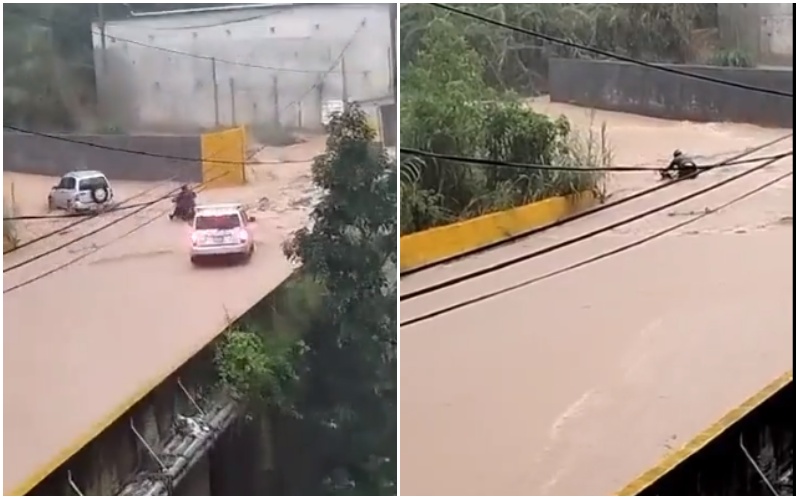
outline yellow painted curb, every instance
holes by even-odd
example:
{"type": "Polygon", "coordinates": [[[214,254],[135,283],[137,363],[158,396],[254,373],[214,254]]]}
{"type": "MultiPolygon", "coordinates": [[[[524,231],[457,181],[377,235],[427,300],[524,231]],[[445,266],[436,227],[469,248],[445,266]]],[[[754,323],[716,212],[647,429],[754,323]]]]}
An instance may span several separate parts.
{"type": "Polygon", "coordinates": [[[441,261],[509,238],[531,229],[549,224],[587,208],[596,203],[596,198],[592,192],[586,191],[570,197],[555,197],[512,209],[486,215],[456,223],[402,236],[400,240],[400,271],[407,271],[425,265],[441,261]]]}
{"type": "Polygon", "coordinates": [[[616,493],[615,496],[636,496],[713,440],[730,427],[793,381],[793,372],[786,372],[740,405],[730,411],[719,420],[697,435],[681,447],[665,456],[657,465],[646,471],[616,493]]]}

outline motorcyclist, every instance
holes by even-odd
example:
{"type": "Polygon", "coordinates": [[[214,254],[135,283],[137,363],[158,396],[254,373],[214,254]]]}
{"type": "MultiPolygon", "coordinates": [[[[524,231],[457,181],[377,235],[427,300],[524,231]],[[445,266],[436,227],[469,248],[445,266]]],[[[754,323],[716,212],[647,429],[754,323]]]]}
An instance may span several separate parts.
{"type": "Polygon", "coordinates": [[[175,205],[172,217],[186,216],[194,211],[195,207],[196,194],[188,185],[184,184],[181,187],[179,192],[174,200],[175,205]]]}
{"type": "Polygon", "coordinates": [[[699,169],[693,160],[677,148],[673,153],[673,157],[670,163],[665,169],[661,170],[661,179],[675,179],[692,178],[696,177],[699,172],[699,169]]]}

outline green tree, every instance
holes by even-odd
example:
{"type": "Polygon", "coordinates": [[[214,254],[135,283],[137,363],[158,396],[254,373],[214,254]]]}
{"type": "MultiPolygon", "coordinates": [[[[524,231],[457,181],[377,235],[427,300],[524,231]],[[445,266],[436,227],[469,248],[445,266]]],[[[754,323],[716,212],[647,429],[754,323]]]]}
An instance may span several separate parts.
{"type": "Polygon", "coordinates": [[[375,137],[363,112],[353,106],[331,121],[326,153],[313,162],[313,182],[327,193],[311,213],[311,228],[300,229],[285,246],[286,257],[301,264],[303,270],[322,287],[322,300],[315,326],[303,338],[306,350],[301,362],[301,390],[297,400],[298,411],[314,430],[316,446],[326,454],[317,458],[326,493],[394,495],[396,490],[396,285],[393,281],[396,267],[396,167],[383,149],[374,143],[375,137]]]}

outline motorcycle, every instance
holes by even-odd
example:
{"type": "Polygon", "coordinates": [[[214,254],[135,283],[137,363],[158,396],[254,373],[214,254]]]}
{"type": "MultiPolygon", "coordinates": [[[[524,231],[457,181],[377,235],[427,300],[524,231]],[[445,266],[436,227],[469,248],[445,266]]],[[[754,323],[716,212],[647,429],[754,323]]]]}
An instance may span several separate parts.
{"type": "Polygon", "coordinates": [[[682,166],[678,168],[670,168],[668,167],[659,171],[660,176],[660,180],[665,181],[684,179],[692,179],[696,178],[700,171],[700,170],[694,161],[689,160],[684,162],[682,166]]]}
{"type": "Polygon", "coordinates": [[[195,215],[195,210],[194,206],[185,206],[178,203],[178,198],[174,197],[172,200],[175,206],[173,212],[169,216],[169,220],[175,220],[176,218],[185,222],[193,222],[195,215]]]}

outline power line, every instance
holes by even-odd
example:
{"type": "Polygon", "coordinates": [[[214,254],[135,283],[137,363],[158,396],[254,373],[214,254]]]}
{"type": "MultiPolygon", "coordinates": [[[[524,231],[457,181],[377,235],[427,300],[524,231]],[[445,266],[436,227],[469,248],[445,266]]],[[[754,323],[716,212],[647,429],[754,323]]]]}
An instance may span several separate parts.
{"type": "MultiPolygon", "coordinates": [[[[365,25],[366,19],[363,19],[361,24],[359,26],[353,33],[348,41],[342,49],[337,57],[325,73],[324,72],[320,79],[322,80],[335,69],[340,63],[346,52],[355,40],[362,29],[365,25]]],[[[308,90],[301,95],[301,97],[291,102],[282,109],[280,113],[282,113],[289,109],[293,105],[302,102],[309,94],[319,87],[322,82],[316,82],[308,90]]],[[[256,156],[268,146],[264,145],[254,151],[248,158],[249,159],[253,158],[256,156]]]]}
{"type": "MultiPolygon", "coordinates": [[[[21,249],[47,239],[91,220],[102,214],[100,213],[96,213],[89,215],[84,215],[78,220],[72,223],[60,227],[54,230],[44,234],[21,243],[9,250],[4,250],[3,255],[15,252],[21,249]]],[[[119,206],[127,202],[145,195],[160,187],[160,183],[123,200],[116,205],[119,206]]],[[[167,183],[175,177],[165,180],[167,183]]],[[[7,220],[15,220],[14,218],[10,218],[7,220]]]]}
{"type": "MultiPolygon", "coordinates": [[[[3,273],[9,272],[52,254],[60,250],[89,237],[101,231],[135,215],[147,208],[173,196],[181,189],[175,188],[166,194],[123,216],[115,219],[108,223],[62,244],[3,269],[3,273]]],[[[200,184],[200,186],[203,186],[227,174],[222,174],[200,184]]],[[[86,222],[84,220],[77,222],[86,222]]]]}
{"type": "MultiPolygon", "coordinates": [[[[589,209],[542,226],[536,227],[501,240],[443,259],[426,264],[407,271],[401,271],[400,276],[404,277],[424,271],[428,269],[495,248],[509,244],[542,232],[613,208],[664,189],[682,180],[676,179],[647,188],[627,196],[589,209]]],[[[753,147],[715,164],[716,167],[726,166],[739,159],[783,141],[793,136],[793,132],[753,147]]]]}
{"type": "MultiPolygon", "coordinates": [[[[140,41],[128,39],[105,33],[106,37],[133,45],[167,53],[203,60],[213,61],[220,63],[249,68],[266,70],[273,72],[289,72],[311,74],[317,74],[323,72],[323,70],[312,70],[296,68],[273,67],[240,61],[233,61],[202,54],[197,54],[159,46],[145,43],[140,41]]],[[[17,10],[15,13],[12,7],[11,13],[18,16],[27,18],[47,25],[51,28],[55,25],[67,26],[67,23],[59,22],[17,10]]],[[[100,36],[104,36],[103,33],[90,28],[91,33],[100,36]]],[[[86,64],[81,64],[81,66],[90,67],[94,68],[94,65],[86,64]]],[[[78,27],[77,23],[72,23],[72,26],[78,27]]]]}
{"type": "MultiPolygon", "coordinates": [[[[107,228],[133,216],[156,203],[163,201],[176,193],[177,188],[168,194],[158,198],[142,207],[137,209],[132,212],[115,219],[106,224],[81,235],[75,238],[48,250],[30,257],[8,267],[3,269],[4,274],[29,264],[54,253],[91,236],[107,228]]],[[[85,219],[77,222],[85,222],[85,219]]]]}
{"type": "MultiPolygon", "coordinates": [[[[37,131],[29,130],[10,125],[3,125],[4,129],[34,135],[64,142],[83,145],[106,150],[149,157],[196,163],[201,162],[211,162],[219,164],[225,164],[240,165],[242,162],[201,158],[195,158],[153,153],[145,151],[133,150],[104,145],[62,136],[37,131]]],[[[292,163],[306,163],[314,158],[307,160],[277,161],[264,162],[260,161],[251,161],[257,154],[266,149],[267,145],[263,145],[248,156],[244,163],[252,165],[272,165],[292,163]]],[[[332,72],[337,66],[364,26],[363,21],[352,35],[330,67],[322,76],[323,78],[332,72]]],[[[302,100],[318,87],[319,83],[315,83],[298,99],[294,100],[284,107],[283,111],[302,100]]]]}
{"type": "Polygon", "coordinates": [[[545,40],[553,43],[570,47],[614,59],[665,72],[721,85],[767,94],[794,99],[794,94],[767,88],[750,85],[689,72],[673,68],[650,63],[599,49],[576,43],[512,25],[476,14],[443,4],[433,3],[432,6],[467,17],[503,28],[545,40]]]}
{"type": "Polygon", "coordinates": [[[711,209],[705,211],[689,219],[685,220],[637,240],[573,264],[519,283],[431,312],[401,323],[400,327],[410,326],[475,304],[505,294],[570,271],[575,270],[642,245],[731,206],[744,200],[793,175],[791,171],[779,176],[747,192],[711,209]]]}
{"type": "MultiPolygon", "coordinates": [[[[105,150],[129,154],[149,157],[196,163],[210,162],[218,164],[241,165],[245,163],[251,165],[276,165],[300,163],[306,163],[313,160],[314,158],[304,160],[270,161],[261,161],[253,162],[246,159],[244,162],[207,158],[194,158],[154,153],[138,150],[133,150],[89,142],[64,136],[26,129],[20,127],[9,125],[3,125],[3,128],[20,133],[33,135],[58,141],[82,145],[105,150]]],[[[223,149],[215,154],[219,154],[223,149]]]]}
{"type": "MultiPolygon", "coordinates": [[[[523,170],[544,171],[598,172],[658,172],[664,170],[664,167],[629,166],[612,166],[604,167],[582,166],[567,166],[523,163],[511,162],[503,160],[485,159],[437,153],[410,148],[400,148],[400,152],[404,154],[471,164],[490,166],[515,168],[523,170]]],[[[760,157],[727,163],[724,166],[752,163],[770,158],[768,157],[760,157]]],[[[711,164],[705,165],[699,163],[697,167],[704,170],[714,168],[720,165],[711,164]]]]}
{"type": "Polygon", "coordinates": [[[84,218],[91,217],[95,215],[102,215],[114,212],[137,208],[147,204],[147,202],[133,204],[131,205],[123,205],[121,202],[115,206],[109,208],[103,209],[95,214],[75,213],[69,213],[53,215],[27,215],[4,217],[2,221],[15,221],[38,220],[54,220],[61,219],[84,218]]]}
{"type": "MultiPolygon", "coordinates": [[[[11,292],[33,283],[64,269],[93,254],[103,248],[124,238],[164,216],[170,210],[165,210],[158,213],[153,217],[144,221],[118,237],[111,240],[101,245],[96,245],[84,253],[62,264],[22,282],[3,290],[3,294],[11,292]]],[[[205,188],[215,178],[199,185],[199,191],[205,188]]],[[[128,216],[118,219],[107,225],[107,227],[133,214],[128,214],[128,216]]],[[[148,207],[143,207],[133,213],[137,213],[148,207]]],[[[151,204],[157,204],[158,200],[151,204]]]]}
{"type": "Polygon", "coordinates": [[[619,221],[601,227],[520,256],[485,267],[408,293],[400,296],[400,301],[413,299],[439,291],[482,276],[487,275],[578,243],[626,225],[654,214],[717,189],[734,181],[761,170],[782,158],[791,156],[794,152],[787,152],[774,158],[722,180],[663,204],[635,214],[619,221]]]}

